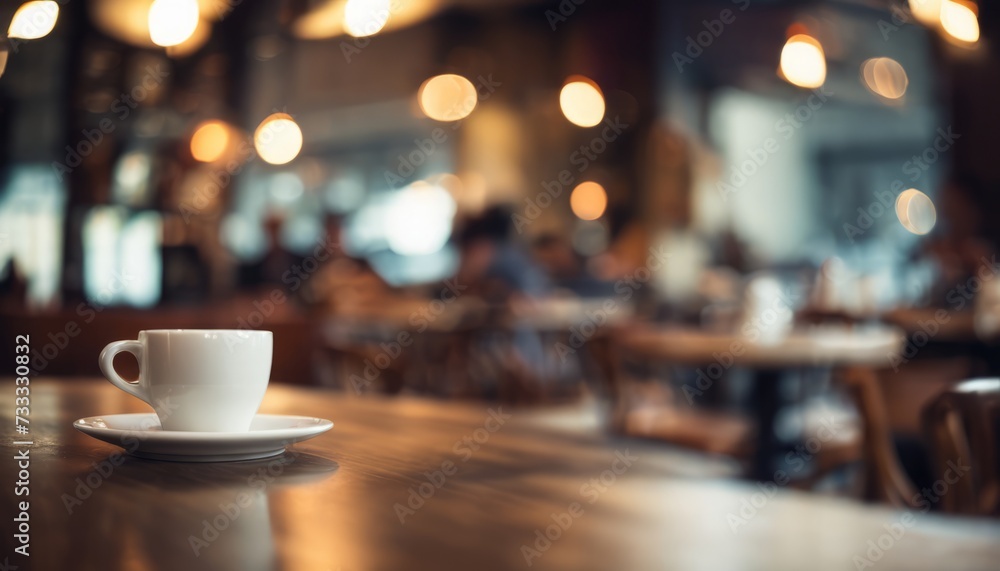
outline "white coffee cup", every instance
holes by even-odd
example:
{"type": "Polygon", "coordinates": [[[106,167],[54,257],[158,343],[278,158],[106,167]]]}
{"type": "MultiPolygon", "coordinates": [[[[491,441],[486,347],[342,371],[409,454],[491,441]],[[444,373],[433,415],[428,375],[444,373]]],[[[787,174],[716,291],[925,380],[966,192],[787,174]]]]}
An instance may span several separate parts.
{"type": "Polygon", "coordinates": [[[102,372],[113,385],[151,405],[159,418],[163,431],[246,432],[263,399],[270,375],[273,337],[269,331],[175,329],[140,331],[137,340],[116,341],[107,345],[100,355],[99,362],[102,372]],[[132,353],[139,361],[139,376],[136,382],[125,381],[114,369],[113,358],[121,351],[132,353]]]}

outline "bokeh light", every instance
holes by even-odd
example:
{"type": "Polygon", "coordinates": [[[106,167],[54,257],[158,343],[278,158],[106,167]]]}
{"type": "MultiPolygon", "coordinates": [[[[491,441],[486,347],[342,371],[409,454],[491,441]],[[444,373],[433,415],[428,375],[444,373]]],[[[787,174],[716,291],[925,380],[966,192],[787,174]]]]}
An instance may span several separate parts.
{"type": "Polygon", "coordinates": [[[940,22],[941,6],[942,0],[908,0],[910,11],[916,19],[925,25],[930,26],[935,26],[940,22]]]}
{"type": "Polygon", "coordinates": [[[574,214],[581,219],[589,221],[599,219],[604,213],[607,206],[607,195],[605,189],[598,182],[587,181],[580,184],[573,189],[570,198],[570,205],[574,214]]]}
{"type": "Polygon", "coordinates": [[[934,204],[928,196],[919,190],[912,188],[902,192],[897,198],[895,206],[897,217],[904,228],[913,234],[922,235],[929,233],[934,228],[936,221],[936,210],[934,204]]]}
{"type": "Polygon", "coordinates": [[[346,32],[352,36],[363,37],[374,35],[384,28],[390,16],[390,6],[391,0],[348,0],[344,8],[344,27],[346,32]]]}
{"type": "Polygon", "coordinates": [[[293,160],[300,152],[303,142],[303,138],[301,130],[291,116],[285,113],[275,113],[263,120],[257,128],[254,135],[254,145],[259,156],[266,162],[277,165],[285,164],[293,160]]]}
{"type": "Polygon", "coordinates": [[[203,19],[199,19],[194,31],[189,37],[179,44],[166,47],[165,52],[172,58],[180,58],[185,57],[194,53],[201,49],[208,41],[212,34],[212,23],[203,19]]]}
{"type": "Polygon", "coordinates": [[[826,76],[826,63],[823,48],[817,39],[805,34],[797,34],[788,39],[781,52],[780,59],[780,70],[784,79],[797,86],[805,88],[818,88],[824,84],[826,76]]]}
{"type": "Polygon", "coordinates": [[[474,109],[478,100],[478,95],[475,87],[467,78],[453,74],[445,74],[433,77],[424,82],[418,93],[418,102],[423,113],[430,118],[439,121],[455,121],[467,117],[474,109]]]}
{"type": "MultiPolygon", "coordinates": [[[[152,40],[150,24],[150,11],[153,0],[93,0],[86,3],[87,15],[97,30],[111,38],[139,48],[151,48],[166,47],[166,53],[171,57],[184,57],[200,49],[209,39],[212,33],[212,22],[233,7],[222,0],[197,0],[200,16],[191,35],[181,43],[170,46],[161,46],[152,40]]],[[[154,29],[159,33],[160,27],[158,23],[154,29]]],[[[173,9],[167,1],[166,9],[173,9]]],[[[188,17],[192,19],[189,5],[188,17]]],[[[157,10],[165,9],[157,6],[157,10]]]]}
{"type": "Polygon", "coordinates": [[[310,7],[290,24],[291,31],[294,36],[301,39],[324,39],[336,37],[346,33],[355,36],[368,36],[389,31],[402,29],[424,21],[448,6],[448,0],[409,0],[403,1],[381,0],[318,0],[309,3],[310,7]]]}
{"type": "Polygon", "coordinates": [[[14,15],[8,29],[8,37],[29,40],[42,38],[52,31],[58,19],[59,7],[55,1],[31,1],[20,6],[14,15]]]}
{"type": "Polygon", "coordinates": [[[903,66],[891,58],[883,57],[867,59],[862,65],[862,77],[866,87],[874,93],[888,99],[899,99],[905,94],[908,84],[908,78],[903,66]]]}
{"type": "Polygon", "coordinates": [[[160,46],[167,47],[183,43],[194,34],[199,22],[199,7],[196,0],[155,0],[149,8],[148,17],[149,32],[152,42],[160,46]]]}
{"type": "Polygon", "coordinates": [[[600,123],[604,116],[605,110],[605,101],[602,93],[595,83],[585,78],[572,78],[569,82],[565,84],[560,93],[560,107],[565,117],[573,124],[583,127],[591,127],[600,123]]]}
{"type": "Polygon", "coordinates": [[[940,19],[943,30],[951,37],[961,42],[970,43],[976,43],[980,36],[980,29],[977,15],[972,6],[960,2],[949,0],[944,0],[941,6],[940,19]]]}
{"type": "Polygon", "coordinates": [[[421,255],[432,254],[443,248],[448,241],[452,228],[452,220],[456,210],[456,204],[450,193],[439,186],[420,181],[405,188],[396,195],[388,209],[385,222],[386,238],[389,248],[394,252],[401,255],[421,255]]]}
{"type": "Polygon", "coordinates": [[[230,140],[229,129],[225,123],[213,120],[201,123],[196,129],[191,139],[190,147],[193,158],[202,162],[215,162],[224,156],[228,148],[230,140]]]}

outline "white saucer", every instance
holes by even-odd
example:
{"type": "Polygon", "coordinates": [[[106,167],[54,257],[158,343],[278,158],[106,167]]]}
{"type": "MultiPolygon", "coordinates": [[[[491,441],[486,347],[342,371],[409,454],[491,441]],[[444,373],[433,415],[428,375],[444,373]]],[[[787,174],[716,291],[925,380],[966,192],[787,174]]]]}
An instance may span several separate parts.
{"type": "Polygon", "coordinates": [[[123,448],[134,456],[151,459],[184,462],[217,462],[247,460],[271,457],[283,453],[286,445],[306,440],[331,429],[333,425],[331,421],[312,417],[258,414],[254,417],[248,432],[201,432],[163,431],[154,412],[153,413],[119,414],[82,418],[73,423],[74,428],[95,438],[123,448]]]}

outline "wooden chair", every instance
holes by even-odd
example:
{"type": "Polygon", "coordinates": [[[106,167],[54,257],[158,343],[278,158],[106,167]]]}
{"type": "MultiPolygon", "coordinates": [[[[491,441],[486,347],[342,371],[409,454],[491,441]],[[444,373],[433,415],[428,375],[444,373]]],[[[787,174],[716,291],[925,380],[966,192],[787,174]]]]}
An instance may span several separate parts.
{"type": "MultiPolygon", "coordinates": [[[[837,380],[846,388],[861,416],[862,428],[860,437],[827,444],[815,458],[816,466],[812,475],[795,484],[799,488],[810,488],[837,469],[860,462],[863,466],[862,496],[871,501],[881,501],[903,508],[918,508],[918,492],[903,469],[892,442],[892,431],[877,372],[868,367],[849,367],[835,371],[837,380]]],[[[622,434],[665,440],[688,447],[733,457],[744,462],[753,454],[754,427],[740,417],[690,411],[667,406],[638,408],[627,393],[622,363],[622,349],[609,337],[599,347],[598,356],[608,384],[607,391],[612,402],[611,429],[622,434]]]]}
{"type": "Polygon", "coordinates": [[[610,418],[611,429],[624,435],[673,443],[684,447],[733,458],[743,464],[748,464],[754,452],[755,428],[749,420],[739,415],[721,412],[697,410],[676,406],[677,395],[661,392],[657,394],[649,388],[626,378],[624,363],[625,352],[611,334],[592,340],[591,351],[607,382],[606,389],[612,408],[610,418]]]}
{"type": "Polygon", "coordinates": [[[1000,427],[1000,378],[966,380],[942,393],[925,408],[922,415],[924,432],[931,449],[936,477],[948,484],[947,492],[941,495],[940,504],[942,511],[970,515],[1000,515],[1000,468],[998,464],[998,431],[1000,427]],[[964,466],[970,466],[969,473],[959,473],[964,466]]]}
{"type": "Polygon", "coordinates": [[[902,508],[917,508],[918,492],[903,469],[892,441],[892,432],[878,377],[872,369],[861,367],[844,369],[839,376],[840,382],[848,389],[862,418],[863,426],[863,457],[865,466],[864,499],[875,501],[883,501],[902,508]]]}

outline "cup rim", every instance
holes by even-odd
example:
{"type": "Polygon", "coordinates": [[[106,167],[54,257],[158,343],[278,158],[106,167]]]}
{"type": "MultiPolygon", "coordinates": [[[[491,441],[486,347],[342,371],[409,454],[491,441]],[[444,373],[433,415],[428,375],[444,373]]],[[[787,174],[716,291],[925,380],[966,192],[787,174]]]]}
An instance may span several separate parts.
{"type": "Polygon", "coordinates": [[[139,331],[139,333],[189,333],[196,334],[213,333],[217,334],[221,333],[230,334],[264,334],[273,335],[273,331],[267,330],[230,329],[199,329],[176,328],[172,329],[144,329],[139,331]]]}

